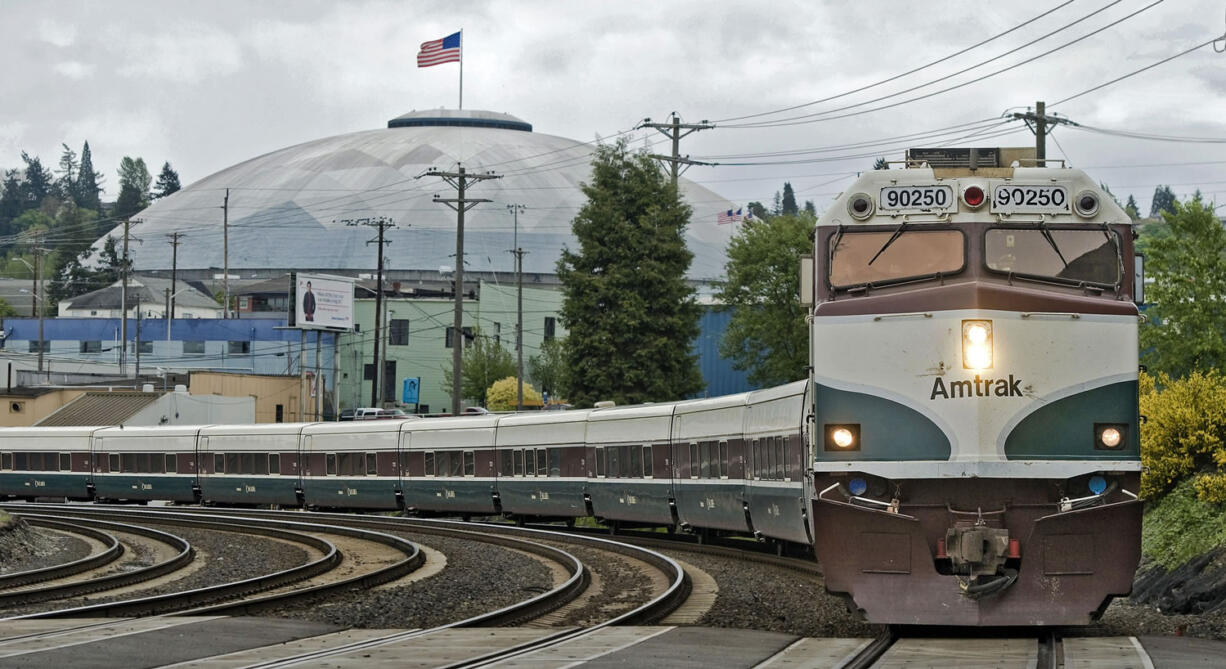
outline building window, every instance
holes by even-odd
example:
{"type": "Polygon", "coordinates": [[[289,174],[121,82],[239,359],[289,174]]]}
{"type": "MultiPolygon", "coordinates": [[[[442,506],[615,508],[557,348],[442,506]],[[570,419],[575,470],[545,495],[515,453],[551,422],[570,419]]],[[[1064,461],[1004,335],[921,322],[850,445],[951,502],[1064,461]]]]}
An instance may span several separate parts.
{"type": "Polygon", "coordinates": [[[152,353],[153,351],[152,341],[138,341],[140,342],[133,341],[131,348],[134,353],[138,352],[143,354],[148,353],[152,353]]]}
{"type": "Polygon", "coordinates": [[[228,341],[228,353],[232,355],[249,355],[251,352],[251,341],[228,341]]]}
{"type": "Polygon", "coordinates": [[[30,340],[28,351],[32,353],[36,353],[41,351],[45,353],[49,351],[49,340],[42,340],[40,345],[40,341],[36,340],[30,340]]]}
{"type": "Polygon", "coordinates": [[[80,353],[101,353],[101,341],[97,340],[92,341],[80,341],[80,353]]]}
{"type": "Polygon", "coordinates": [[[183,341],[183,353],[186,355],[203,355],[205,352],[205,341],[183,341]]]}
{"type": "MultiPolygon", "coordinates": [[[[474,338],[474,334],[471,327],[463,327],[462,330],[465,342],[465,347],[471,346],[474,338]]],[[[447,327],[445,334],[445,348],[453,348],[454,328],[452,327],[447,327]]]]}
{"type": "Polygon", "coordinates": [[[243,311],[247,311],[251,310],[250,301],[249,296],[239,296],[239,309],[243,311]]]}
{"type": "Polygon", "coordinates": [[[501,323],[496,321],[493,325],[494,336],[493,337],[495,344],[501,344],[501,323]]]}
{"type": "Polygon", "coordinates": [[[373,381],[374,379],[375,368],[373,364],[369,363],[365,363],[363,370],[363,379],[367,381],[373,381]]]}
{"type": "Polygon", "coordinates": [[[544,341],[550,341],[555,338],[556,324],[556,317],[544,317],[544,341]]]}
{"type": "Polygon", "coordinates": [[[409,319],[391,319],[389,329],[389,337],[388,344],[402,346],[408,345],[409,341],[409,319]]]}

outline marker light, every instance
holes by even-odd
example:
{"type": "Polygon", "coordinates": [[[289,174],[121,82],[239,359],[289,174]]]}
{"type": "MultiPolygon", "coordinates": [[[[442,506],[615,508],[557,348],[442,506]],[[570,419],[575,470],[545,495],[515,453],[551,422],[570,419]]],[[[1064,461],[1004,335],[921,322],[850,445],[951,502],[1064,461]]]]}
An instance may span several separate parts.
{"type": "Polygon", "coordinates": [[[966,188],[962,194],[964,203],[971,208],[977,208],[983,204],[986,198],[982,187],[972,185],[966,188]]]}
{"type": "Polygon", "coordinates": [[[962,322],[963,358],[963,368],[978,370],[988,369],[993,366],[993,348],[992,321],[967,320],[962,322]]]}
{"type": "Polygon", "coordinates": [[[827,424],[824,429],[825,435],[825,451],[856,451],[860,449],[860,424],[827,424]]]}
{"type": "Polygon", "coordinates": [[[1126,426],[1121,424],[1095,424],[1095,448],[1099,450],[1117,450],[1123,447],[1125,440],[1126,426]]]}
{"type": "Polygon", "coordinates": [[[848,488],[853,495],[859,496],[864,494],[867,490],[867,483],[865,479],[859,478],[854,478],[849,483],[848,488]]]}
{"type": "Polygon", "coordinates": [[[1106,490],[1107,486],[1106,480],[1101,475],[1095,475],[1089,479],[1088,484],[1089,490],[1095,495],[1101,495],[1106,490]]]}
{"type": "Polygon", "coordinates": [[[1099,211],[1099,198],[1094,192],[1086,190],[1079,193],[1074,199],[1074,208],[1076,213],[1080,216],[1086,218],[1093,217],[1099,211]]]}
{"type": "Polygon", "coordinates": [[[847,205],[849,214],[854,218],[858,220],[864,220],[870,217],[873,213],[875,207],[873,201],[870,196],[864,193],[859,193],[852,196],[848,201],[847,205]]]}

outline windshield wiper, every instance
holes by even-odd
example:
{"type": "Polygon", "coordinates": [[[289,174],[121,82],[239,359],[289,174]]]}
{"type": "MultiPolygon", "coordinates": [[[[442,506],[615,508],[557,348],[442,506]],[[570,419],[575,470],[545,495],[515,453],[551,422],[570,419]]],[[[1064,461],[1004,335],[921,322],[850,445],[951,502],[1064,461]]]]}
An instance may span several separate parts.
{"type": "Polygon", "coordinates": [[[1039,228],[1044,238],[1055,252],[1063,264],[1064,268],[1067,268],[1069,263],[1064,257],[1057,244],[1052,237],[1049,229],[1044,221],[1040,221],[1039,228]]]}
{"type": "Polygon", "coordinates": [[[891,236],[881,248],[876,253],[873,257],[867,264],[871,266],[879,256],[893,244],[896,240],[905,230],[908,224],[905,220],[900,223],[891,236]]]}

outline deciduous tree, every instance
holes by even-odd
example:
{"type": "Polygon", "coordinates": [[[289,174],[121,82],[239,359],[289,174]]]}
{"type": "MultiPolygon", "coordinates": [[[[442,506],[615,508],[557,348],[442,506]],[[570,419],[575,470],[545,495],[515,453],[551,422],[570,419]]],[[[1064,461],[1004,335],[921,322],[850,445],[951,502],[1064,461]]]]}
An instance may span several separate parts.
{"type": "MultiPolygon", "coordinates": [[[[495,340],[476,331],[472,344],[463,351],[461,388],[462,396],[482,406],[486,406],[488,389],[494,381],[515,374],[516,368],[512,355],[495,340]]],[[[451,369],[449,365],[444,368],[444,386],[449,392],[453,386],[451,369]]]]}
{"type": "Polygon", "coordinates": [[[1148,240],[1146,270],[1153,282],[1147,287],[1148,317],[1140,332],[1142,359],[1151,370],[1179,378],[1193,371],[1226,370],[1226,231],[1212,210],[1197,197],[1184,203],[1173,202],[1175,213],[1164,213],[1166,233],[1148,240]]]}
{"type": "Polygon", "coordinates": [[[556,338],[542,342],[539,355],[531,356],[528,361],[528,377],[544,392],[549,393],[550,398],[565,397],[567,393],[566,387],[565,344],[566,340],[556,338]]]}
{"type": "Polygon", "coordinates": [[[721,355],[732,360],[734,368],[748,372],[749,382],[761,386],[777,385],[803,378],[808,363],[805,312],[799,301],[799,256],[812,252],[811,234],[816,220],[808,215],[774,217],[768,220],[745,221],[728,245],[727,278],[721,285],[717,296],[733,314],[719,345],[721,355]]]}
{"type": "Polygon", "coordinates": [[[589,407],[597,400],[612,400],[621,404],[680,399],[701,389],[702,381],[691,346],[698,333],[699,308],[685,275],[693,256],[685,246],[684,232],[692,211],[646,153],[632,153],[623,139],[596,148],[591,181],[582,187],[588,200],[571,223],[579,248],[564,248],[556,267],[564,297],[560,318],[569,331],[566,355],[571,403],[589,407]]]}

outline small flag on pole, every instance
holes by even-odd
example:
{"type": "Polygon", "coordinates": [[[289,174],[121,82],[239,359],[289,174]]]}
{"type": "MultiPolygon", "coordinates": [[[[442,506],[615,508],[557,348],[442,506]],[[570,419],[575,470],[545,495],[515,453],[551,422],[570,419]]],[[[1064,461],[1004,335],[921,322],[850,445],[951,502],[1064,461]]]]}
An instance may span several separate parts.
{"type": "Polygon", "coordinates": [[[421,48],[417,56],[418,68],[427,67],[445,63],[461,61],[461,33],[457,32],[441,39],[421,43],[421,48]]]}
{"type": "Polygon", "coordinates": [[[730,209],[725,211],[722,211],[717,214],[717,224],[728,224],[743,221],[742,209],[739,208],[735,210],[730,209]]]}

